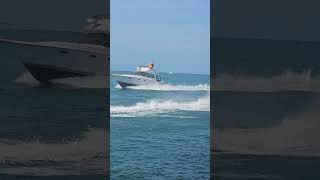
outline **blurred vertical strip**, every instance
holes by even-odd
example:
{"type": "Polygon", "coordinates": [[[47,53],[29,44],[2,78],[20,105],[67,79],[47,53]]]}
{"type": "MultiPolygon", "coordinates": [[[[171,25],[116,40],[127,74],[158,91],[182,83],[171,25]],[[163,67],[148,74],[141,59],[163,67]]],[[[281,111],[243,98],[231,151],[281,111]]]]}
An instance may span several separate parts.
{"type": "Polygon", "coordinates": [[[320,16],[318,9],[320,1],[313,1],[285,0],[281,1],[269,0],[226,0],[222,1],[214,0],[211,4],[211,78],[212,82],[211,107],[211,178],[220,180],[239,179],[319,179],[320,175],[318,168],[320,164],[319,152],[320,148],[318,141],[319,134],[319,115],[320,65],[319,60],[320,40],[318,20],[320,16]]]}
{"type": "Polygon", "coordinates": [[[110,0],[62,0],[48,1],[36,0],[28,2],[16,0],[4,0],[0,7],[0,100],[0,179],[14,180],[19,179],[92,179],[101,180],[110,179],[110,157],[109,153],[110,139],[110,86],[110,0]]]}

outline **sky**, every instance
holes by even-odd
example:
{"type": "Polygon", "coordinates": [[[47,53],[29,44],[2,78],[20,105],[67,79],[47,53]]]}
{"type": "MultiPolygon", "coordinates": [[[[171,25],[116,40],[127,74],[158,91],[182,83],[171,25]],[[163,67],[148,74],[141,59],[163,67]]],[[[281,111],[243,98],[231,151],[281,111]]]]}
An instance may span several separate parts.
{"type": "Polygon", "coordinates": [[[151,61],[155,63],[159,72],[165,72],[203,74],[209,74],[210,70],[210,0],[111,0],[110,12],[111,22],[111,71],[134,71],[137,66],[145,65],[151,61]]]}

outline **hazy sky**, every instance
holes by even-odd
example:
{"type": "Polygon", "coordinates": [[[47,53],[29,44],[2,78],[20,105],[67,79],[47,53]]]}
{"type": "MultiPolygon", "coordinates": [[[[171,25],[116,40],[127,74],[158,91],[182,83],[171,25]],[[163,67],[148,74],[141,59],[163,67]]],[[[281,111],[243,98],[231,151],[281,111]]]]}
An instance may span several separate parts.
{"type": "Polygon", "coordinates": [[[210,4],[209,0],[122,0],[111,0],[111,70],[127,70],[134,71],[137,65],[144,65],[150,61],[155,62],[159,71],[166,72],[194,73],[209,74],[210,67],[210,4]]]}

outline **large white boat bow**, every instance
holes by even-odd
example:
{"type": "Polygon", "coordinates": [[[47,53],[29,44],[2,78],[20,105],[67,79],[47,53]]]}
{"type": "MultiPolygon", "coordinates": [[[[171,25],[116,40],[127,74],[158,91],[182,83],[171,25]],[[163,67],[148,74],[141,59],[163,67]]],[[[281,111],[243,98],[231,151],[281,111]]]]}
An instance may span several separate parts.
{"type": "Polygon", "coordinates": [[[13,53],[19,54],[19,59],[34,78],[42,83],[50,83],[57,79],[72,78],[91,76],[107,76],[109,73],[109,49],[110,45],[109,36],[109,17],[102,15],[98,15],[91,18],[87,19],[87,26],[85,26],[82,32],[83,38],[77,42],[40,41],[36,42],[31,42],[8,39],[0,39],[0,47],[7,47],[11,49],[13,53]]]}

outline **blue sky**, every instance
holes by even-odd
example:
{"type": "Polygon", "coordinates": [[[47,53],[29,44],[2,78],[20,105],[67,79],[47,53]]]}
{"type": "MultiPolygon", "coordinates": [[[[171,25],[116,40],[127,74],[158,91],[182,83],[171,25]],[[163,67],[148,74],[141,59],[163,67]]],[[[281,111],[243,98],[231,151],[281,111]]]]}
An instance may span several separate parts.
{"type": "Polygon", "coordinates": [[[209,74],[210,70],[210,4],[209,0],[111,0],[111,68],[113,71],[120,70],[127,70],[131,71],[135,70],[136,66],[144,65],[150,61],[155,62],[159,71],[165,72],[209,74]]]}

